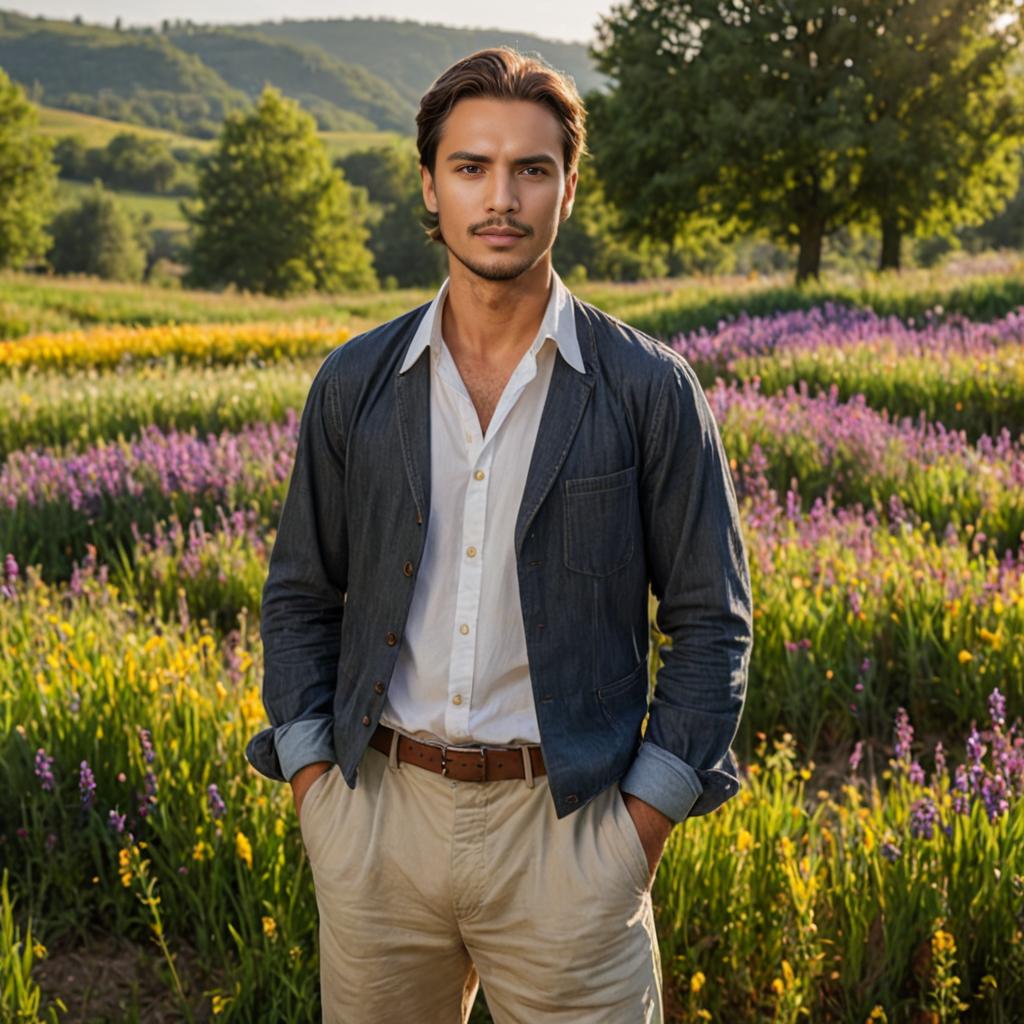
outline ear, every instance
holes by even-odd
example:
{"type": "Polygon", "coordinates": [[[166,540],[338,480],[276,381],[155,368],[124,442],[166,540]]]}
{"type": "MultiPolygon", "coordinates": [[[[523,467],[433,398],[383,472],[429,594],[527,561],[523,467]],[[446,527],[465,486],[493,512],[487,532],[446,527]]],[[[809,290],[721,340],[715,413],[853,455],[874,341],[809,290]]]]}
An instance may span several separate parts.
{"type": "Polygon", "coordinates": [[[578,184],[578,169],[574,168],[566,178],[566,184],[562,202],[560,218],[563,222],[569,218],[573,207],[577,184],[578,184]]]}
{"type": "Polygon", "coordinates": [[[433,178],[428,168],[424,165],[420,163],[419,168],[421,180],[422,193],[424,204],[429,212],[434,214],[438,214],[438,205],[433,183],[433,178]]]}

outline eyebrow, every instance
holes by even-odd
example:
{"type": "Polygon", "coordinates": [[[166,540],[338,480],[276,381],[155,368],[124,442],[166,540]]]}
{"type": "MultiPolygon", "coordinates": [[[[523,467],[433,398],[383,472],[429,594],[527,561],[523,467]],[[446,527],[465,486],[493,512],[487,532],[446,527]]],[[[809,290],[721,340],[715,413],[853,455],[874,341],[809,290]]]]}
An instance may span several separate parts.
{"type": "MultiPolygon", "coordinates": [[[[447,157],[448,162],[459,160],[485,164],[490,164],[494,162],[490,157],[480,154],[476,154],[466,151],[456,151],[447,157]]],[[[541,154],[532,156],[520,157],[511,162],[516,165],[535,164],[557,165],[555,159],[547,154],[541,154]]]]}

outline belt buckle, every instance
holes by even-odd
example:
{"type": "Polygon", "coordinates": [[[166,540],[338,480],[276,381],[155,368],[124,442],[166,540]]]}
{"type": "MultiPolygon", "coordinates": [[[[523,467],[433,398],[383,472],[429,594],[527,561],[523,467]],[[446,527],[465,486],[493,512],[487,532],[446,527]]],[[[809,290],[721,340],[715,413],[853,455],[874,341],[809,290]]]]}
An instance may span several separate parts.
{"type": "MultiPolygon", "coordinates": [[[[482,771],[481,778],[477,781],[484,781],[486,774],[486,760],[485,751],[487,748],[483,745],[475,747],[458,747],[452,748],[466,753],[478,751],[482,762],[482,771]]],[[[444,744],[441,748],[441,772],[442,776],[447,777],[447,752],[448,746],[444,744]]]]}

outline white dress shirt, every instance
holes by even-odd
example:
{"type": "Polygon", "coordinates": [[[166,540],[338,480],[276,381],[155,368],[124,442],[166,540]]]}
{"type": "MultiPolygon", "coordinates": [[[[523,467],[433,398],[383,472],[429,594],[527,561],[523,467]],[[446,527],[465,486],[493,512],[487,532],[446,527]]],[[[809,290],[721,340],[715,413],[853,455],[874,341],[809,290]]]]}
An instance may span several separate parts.
{"type": "Polygon", "coordinates": [[[431,502],[427,536],[404,634],[380,722],[422,741],[460,746],[536,744],[540,742],[522,618],[514,542],[514,527],[557,352],[579,373],[585,372],[577,338],[571,296],[555,271],[546,311],[536,336],[507,381],[484,436],[478,414],[441,333],[442,313],[449,282],[446,278],[419,325],[399,372],[407,371],[428,347],[431,362],[430,391],[431,502]]]}

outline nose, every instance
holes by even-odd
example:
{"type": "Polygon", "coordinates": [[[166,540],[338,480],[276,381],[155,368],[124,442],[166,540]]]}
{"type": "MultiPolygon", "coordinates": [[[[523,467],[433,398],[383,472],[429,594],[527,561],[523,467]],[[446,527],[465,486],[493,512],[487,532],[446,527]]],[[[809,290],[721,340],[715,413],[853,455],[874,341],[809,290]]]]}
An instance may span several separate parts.
{"type": "Polygon", "coordinates": [[[487,210],[496,214],[503,214],[518,210],[519,203],[514,174],[499,171],[495,171],[490,178],[490,186],[487,197],[487,210]]]}

